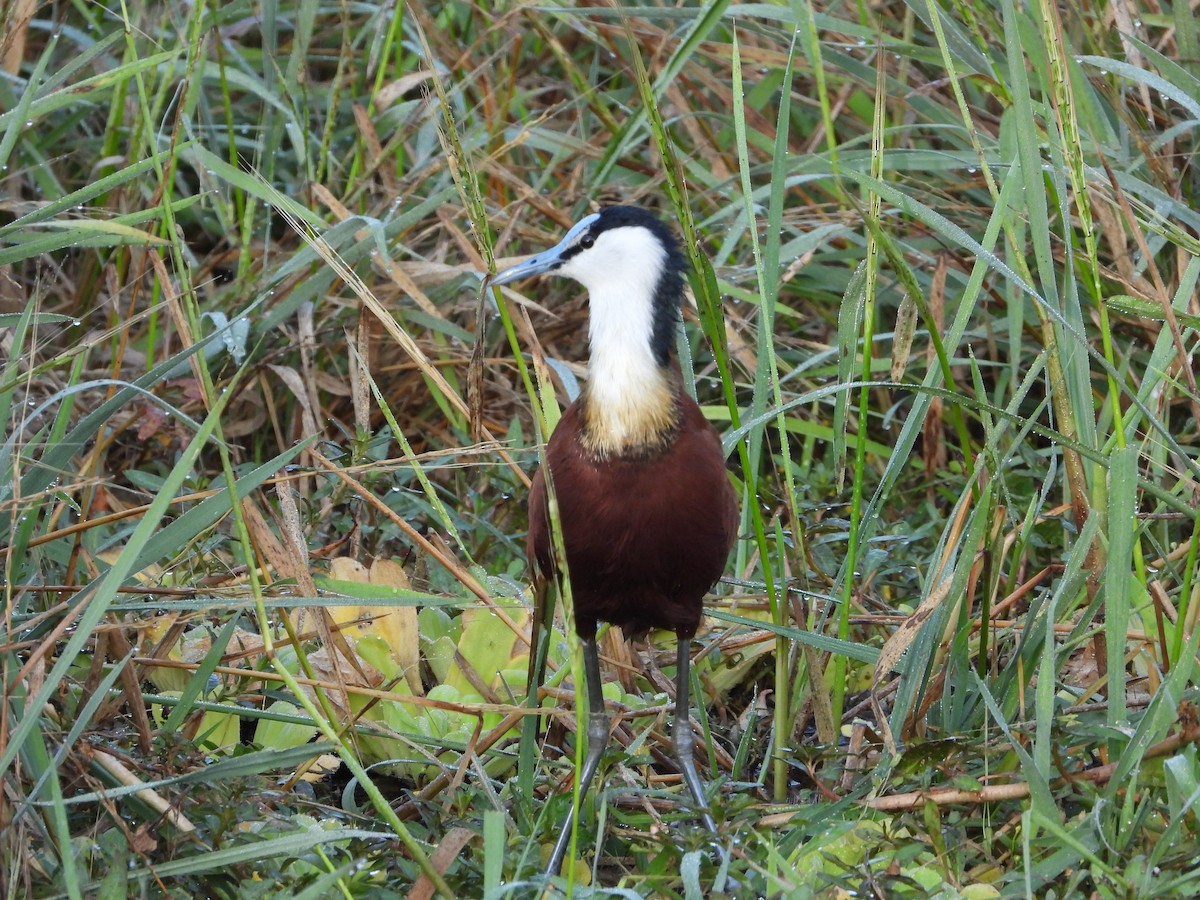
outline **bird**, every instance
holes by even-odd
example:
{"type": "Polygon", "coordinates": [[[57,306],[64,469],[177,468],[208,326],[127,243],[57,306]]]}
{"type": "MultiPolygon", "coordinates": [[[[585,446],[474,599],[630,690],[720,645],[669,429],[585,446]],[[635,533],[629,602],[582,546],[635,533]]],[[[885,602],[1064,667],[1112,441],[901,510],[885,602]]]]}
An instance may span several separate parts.
{"type": "MultiPolygon", "coordinates": [[[[602,696],[597,633],[600,621],[619,626],[627,639],[639,639],[652,629],[673,630],[678,641],[674,745],[680,771],[708,829],[717,832],[695,765],[689,701],[690,646],[701,621],[704,597],[723,573],[736,536],[739,518],[738,497],[727,471],[720,436],[685,389],[675,351],[688,264],[671,229],[643,207],[613,205],[586,215],[553,247],[495,274],[488,282],[494,287],[541,275],[557,275],[581,283],[589,295],[589,369],[584,388],[563,413],[545,447],[544,459],[529,488],[527,554],[536,584],[562,579],[549,512],[551,495],[555,498],[577,633],[582,647],[588,704],[587,751],[579,778],[579,796],[586,795],[609,738],[609,721],[602,696]]],[[[556,875],[571,838],[574,808],[561,828],[546,871],[556,875]]]]}

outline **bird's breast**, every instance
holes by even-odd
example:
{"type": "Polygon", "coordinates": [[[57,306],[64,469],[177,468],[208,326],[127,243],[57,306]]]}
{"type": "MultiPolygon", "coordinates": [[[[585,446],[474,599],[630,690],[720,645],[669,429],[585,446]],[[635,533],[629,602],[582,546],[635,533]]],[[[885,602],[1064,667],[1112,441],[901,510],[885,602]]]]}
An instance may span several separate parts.
{"type": "Polygon", "coordinates": [[[597,378],[590,382],[578,401],[578,442],[581,449],[598,462],[623,459],[644,458],[663,453],[675,438],[681,424],[680,405],[673,386],[665,373],[655,367],[651,377],[639,378],[634,384],[622,384],[611,378],[597,378]]]}
{"type": "MultiPolygon", "coordinates": [[[[662,445],[633,454],[599,456],[588,446],[585,408],[578,402],[567,409],[547,446],[546,462],[557,504],[579,631],[584,637],[597,620],[613,622],[636,632],[659,626],[691,634],[700,620],[703,596],[723,571],[736,533],[737,501],[726,472],[719,437],[691,398],[681,392],[675,398],[676,421],[662,445]]],[[[556,571],[548,518],[545,471],[539,472],[531,492],[529,547],[530,560],[546,575],[556,571]]]]}

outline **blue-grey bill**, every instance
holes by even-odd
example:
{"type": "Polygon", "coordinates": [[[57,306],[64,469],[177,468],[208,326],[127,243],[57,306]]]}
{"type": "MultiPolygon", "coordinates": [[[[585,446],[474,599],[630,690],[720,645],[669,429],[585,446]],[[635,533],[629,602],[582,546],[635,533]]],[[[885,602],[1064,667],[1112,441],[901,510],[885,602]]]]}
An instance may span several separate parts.
{"type": "Polygon", "coordinates": [[[598,218],[598,214],[590,214],[582,219],[572,227],[558,244],[515,265],[500,271],[490,279],[489,286],[498,286],[553,271],[561,265],[563,253],[574,244],[580,233],[587,229],[598,218]]]}

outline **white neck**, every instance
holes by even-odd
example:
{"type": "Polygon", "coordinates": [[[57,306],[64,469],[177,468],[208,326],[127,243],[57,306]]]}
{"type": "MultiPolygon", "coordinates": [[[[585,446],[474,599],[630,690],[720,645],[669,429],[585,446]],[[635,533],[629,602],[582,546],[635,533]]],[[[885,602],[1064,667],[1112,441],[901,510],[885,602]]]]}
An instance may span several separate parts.
{"type": "Polygon", "coordinates": [[[668,370],[659,364],[652,349],[655,310],[654,295],[667,262],[666,249],[642,227],[620,227],[601,232],[593,247],[573,257],[558,273],[581,282],[589,291],[590,374],[585,393],[585,442],[598,457],[639,452],[660,442],[676,421],[675,400],[668,370]]]}
{"type": "Polygon", "coordinates": [[[603,286],[590,292],[590,315],[589,330],[590,352],[589,378],[586,390],[590,423],[613,447],[622,448],[643,442],[647,435],[648,424],[662,420],[663,405],[670,402],[667,372],[658,363],[651,348],[653,303],[644,283],[621,281],[606,281],[603,286]]]}

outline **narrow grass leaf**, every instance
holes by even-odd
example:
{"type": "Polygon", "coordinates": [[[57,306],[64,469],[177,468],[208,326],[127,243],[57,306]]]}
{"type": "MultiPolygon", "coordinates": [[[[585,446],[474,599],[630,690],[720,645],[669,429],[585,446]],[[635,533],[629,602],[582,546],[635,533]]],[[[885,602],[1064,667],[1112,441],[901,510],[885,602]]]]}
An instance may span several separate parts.
{"type": "MultiPolygon", "coordinates": [[[[1107,646],[1108,698],[1107,722],[1114,730],[1127,728],[1125,662],[1133,584],[1133,555],[1138,525],[1136,514],[1137,469],[1138,453],[1135,447],[1123,447],[1114,450],[1110,458],[1107,517],[1107,556],[1103,589],[1106,641],[1107,646]]],[[[1123,741],[1110,742],[1110,752],[1118,757],[1123,741]]]]}
{"type": "Polygon", "coordinates": [[[715,608],[706,608],[705,614],[717,620],[747,626],[757,630],[768,630],[780,637],[811,646],[820,651],[831,653],[868,664],[873,664],[878,660],[880,651],[875,647],[850,641],[846,641],[817,632],[812,632],[791,627],[749,618],[715,608]]]}
{"type": "Polygon", "coordinates": [[[4,129],[0,137],[0,172],[7,171],[10,157],[17,142],[28,127],[27,117],[31,116],[31,108],[40,83],[58,44],[58,37],[53,37],[42,51],[27,81],[15,108],[6,116],[0,116],[0,128],[4,129]]]}
{"type": "MultiPolygon", "coordinates": [[[[387,841],[394,838],[390,833],[348,828],[337,828],[328,830],[308,830],[259,841],[249,841],[226,848],[156,864],[151,871],[145,872],[161,879],[176,878],[222,870],[245,863],[277,857],[298,857],[325,844],[346,841],[387,841]]],[[[140,869],[130,875],[142,874],[140,869]]]]}
{"type": "Polygon", "coordinates": [[[210,689],[209,680],[213,672],[222,659],[229,641],[237,629],[240,622],[240,616],[235,615],[229,618],[220,631],[213,639],[207,652],[185,686],[179,702],[173,709],[162,726],[164,731],[173,732],[179,731],[186,717],[190,714],[194,702],[210,689]]]}
{"type": "MultiPolygon", "coordinates": [[[[322,754],[333,751],[332,745],[326,742],[314,742],[297,747],[282,749],[263,749],[220,759],[213,763],[171,777],[141,782],[135,785],[111,787],[72,795],[63,802],[73,805],[82,805],[100,802],[108,798],[114,799],[148,790],[207,783],[224,780],[232,781],[266,773],[288,772],[322,754]]],[[[209,704],[217,710],[229,710],[228,706],[209,704]]]]}

